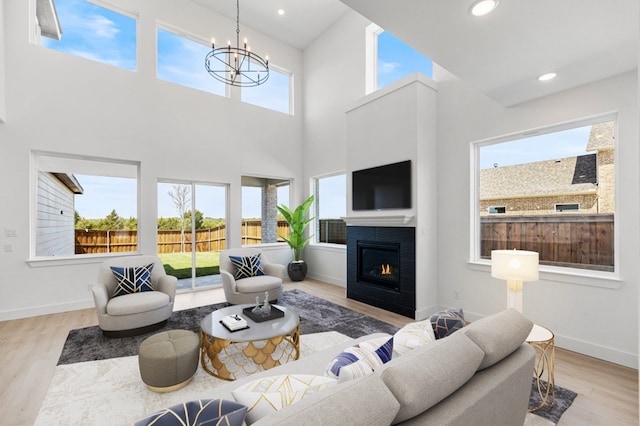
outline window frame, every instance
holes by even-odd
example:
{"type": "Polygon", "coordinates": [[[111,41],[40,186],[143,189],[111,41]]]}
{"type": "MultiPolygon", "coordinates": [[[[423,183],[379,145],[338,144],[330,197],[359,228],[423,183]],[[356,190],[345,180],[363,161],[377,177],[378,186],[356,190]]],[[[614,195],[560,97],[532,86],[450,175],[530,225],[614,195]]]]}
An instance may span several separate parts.
{"type": "MultiPolygon", "coordinates": [[[[259,244],[245,244],[243,239],[242,230],[242,222],[245,220],[243,211],[244,207],[242,201],[243,196],[242,193],[244,187],[253,187],[262,188],[259,186],[242,184],[243,179],[254,180],[252,179],[267,181],[271,180],[278,181],[283,181],[275,186],[277,187],[284,186],[284,181],[288,182],[288,188],[289,186],[287,205],[292,207],[292,202],[294,183],[294,178],[267,176],[260,176],[256,175],[242,174],[240,181],[240,196],[241,206],[240,211],[241,215],[240,220],[241,225],[240,234],[241,247],[246,248],[273,245],[284,245],[288,243],[277,241],[277,228],[276,231],[276,242],[270,242],[266,243],[261,241],[259,244]]],[[[261,223],[263,220],[262,211],[260,217],[261,223]]],[[[275,215],[276,213],[276,219],[279,213],[276,208],[275,215]]],[[[276,205],[280,205],[280,203],[276,203],[276,205]]]]}
{"type": "MultiPolygon", "coordinates": [[[[158,71],[159,53],[158,55],[159,42],[158,31],[161,30],[168,32],[174,35],[204,46],[210,48],[210,42],[203,37],[197,35],[162,21],[156,20],[155,33],[155,51],[156,55],[155,66],[155,76],[156,80],[165,82],[212,95],[225,98],[230,98],[231,94],[229,85],[223,83],[224,90],[224,94],[221,95],[216,93],[200,89],[195,87],[183,85],[183,84],[161,78],[158,75],[158,71]]],[[[202,59],[202,72],[206,73],[204,66],[204,56],[202,59]]]]}
{"type": "Polygon", "coordinates": [[[311,178],[311,189],[314,196],[313,208],[314,216],[313,225],[314,233],[314,237],[310,243],[312,245],[316,246],[337,247],[346,248],[346,240],[344,244],[324,242],[319,241],[320,233],[319,226],[320,228],[320,217],[319,210],[321,199],[319,195],[319,183],[321,179],[344,175],[345,177],[345,217],[346,215],[346,205],[347,201],[346,198],[347,194],[346,181],[348,176],[346,170],[333,173],[315,176],[311,178]]]}
{"type": "Polygon", "coordinates": [[[288,78],[288,110],[289,111],[285,112],[271,108],[267,106],[257,104],[246,101],[242,99],[242,95],[246,89],[251,91],[252,87],[240,87],[240,102],[244,104],[251,105],[255,107],[263,108],[274,112],[291,116],[294,116],[294,73],[289,70],[269,62],[269,72],[274,71],[287,76],[288,78]]]}
{"type": "Polygon", "coordinates": [[[555,213],[571,213],[580,212],[580,203],[557,203],[554,205],[554,209],[555,213]],[[576,206],[576,208],[574,211],[573,209],[568,211],[561,210],[557,210],[559,206],[576,206]]]}
{"type": "MultiPolygon", "coordinates": [[[[36,14],[37,0],[31,0],[31,5],[29,17],[31,31],[29,31],[30,43],[51,51],[55,51],[61,54],[68,55],[104,65],[111,66],[126,71],[136,73],[140,72],[140,42],[141,36],[140,15],[138,10],[126,9],[101,0],[84,0],[86,2],[105,9],[117,14],[133,19],[135,22],[135,68],[133,70],[94,59],[90,59],[82,56],[56,50],[42,45],[42,34],[38,31],[39,25],[36,14]]],[[[63,22],[59,25],[63,26],[63,22]]]]}
{"type": "Polygon", "coordinates": [[[490,206],[488,209],[488,214],[506,214],[506,206],[490,206]],[[504,210],[502,211],[496,211],[492,212],[491,210],[493,209],[500,210],[504,210]]]}
{"type": "MultiPolygon", "coordinates": [[[[490,260],[480,258],[480,201],[479,197],[480,181],[480,148],[495,144],[512,141],[536,135],[536,136],[610,121],[614,121],[614,129],[616,137],[614,148],[614,164],[619,165],[619,116],[617,111],[612,111],[579,119],[523,130],[495,137],[477,140],[470,142],[470,231],[468,268],[474,270],[490,272],[490,260]]],[[[615,289],[620,288],[622,282],[620,276],[620,232],[615,232],[613,245],[614,255],[614,271],[601,271],[571,267],[544,265],[539,266],[540,280],[544,280],[603,288],[615,289]]],[[[614,174],[615,181],[614,196],[619,194],[620,171],[619,167],[615,167],[614,174]]],[[[614,209],[614,224],[619,223],[618,203],[614,209]]]]}
{"type": "MultiPolygon", "coordinates": [[[[48,266],[60,264],[95,263],[100,262],[106,257],[139,255],[144,244],[143,237],[140,232],[142,220],[141,213],[141,163],[137,161],[91,156],[36,150],[31,150],[30,188],[30,213],[29,228],[30,232],[29,243],[29,256],[26,262],[32,266],[48,266]],[[135,167],[136,191],[137,247],[136,251],[105,253],[95,253],[52,256],[36,256],[37,239],[38,207],[37,199],[38,195],[38,180],[40,171],[47,172],[39,166],[41,158],[47,158],[54,162],[58,159],[62,162],[71,161],[102,163],[107,167],[135,167]]],[[[93,176],[100,176],[98,173],[93,176]]]]}

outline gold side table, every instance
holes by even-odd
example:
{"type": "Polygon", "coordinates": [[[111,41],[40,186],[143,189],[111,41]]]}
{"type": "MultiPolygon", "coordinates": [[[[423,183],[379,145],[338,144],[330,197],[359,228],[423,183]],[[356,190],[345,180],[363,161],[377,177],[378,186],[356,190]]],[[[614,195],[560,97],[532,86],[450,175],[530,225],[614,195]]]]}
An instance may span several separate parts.
{"type": "Polygon", "coordinates": [[[555,351],[554,334],[548,328],[535,324],[526,340],[536,351],[536,357],[534,369],[534,377],[541,402],[539,406],[529,409],[530,412],[534,412],[545,406],[549,407],[553,406],[555,399],[554,374],[554,363],[555,351]]]}
{"type": "Polygon", "coordinates": [[[287,362],[298,359],[300,354],[300,334],[299,317],[297,313],[291,309],[278,305],[274,305],[284,312],[284,317],[257,323],[246,317],[249,327],[247,329],[231,332],[219,323],[224,316],[236,314],[244,316],[241,309],[255,305],[235,305],[217,310],[206,316],[201,322],[201,366],[211,375],[226,380],[235,380],[242,377],[272,368],[287,362]]]}

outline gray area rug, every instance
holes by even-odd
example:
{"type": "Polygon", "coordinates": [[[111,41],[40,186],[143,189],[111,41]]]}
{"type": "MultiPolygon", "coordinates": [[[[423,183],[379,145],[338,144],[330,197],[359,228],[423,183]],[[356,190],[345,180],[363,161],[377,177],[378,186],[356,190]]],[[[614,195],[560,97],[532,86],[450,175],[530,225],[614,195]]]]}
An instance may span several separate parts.
{"type": "MultiPolygon", "coordinates": [[[[227,302],[175,312],[163,328],[140,336],[121,338],[105,338],[98,326],[70,330],[57,365],[60,365],[137,355],[140,343],[149,336],[163,330],[176,329],[187,329],[199,333],[201,319],[213,311],[228,306],[227,302]]],[[[278,300],[278,304],[293,308],[300,315],[301,334],[309,334],[330,331],[336,331],[353,338],[377,332],[395,333],[398,328],[385,322],[351,310],[299,290],[295,289],[284,293],[283,297],[278,300]]],[[[535,414],[557,424],[560,417],[572,403],[576,396],[575,392],[556,386],[555,391],[556,399],[554,405],[537,410],[535,414]]],[[[539,406],[539,397],[533,381],[529,407],[539,406]]]]}
{"type": "MultiPolygon", "coordinates": [[[[75,329],[70,331],[58,362],[59,365],[137,355],[140,343],[149,336],[161,331],[173,329],[184,329],[191,330],[199,334],[201,320],[210,313],[229,304],[220,303],[211,305],[174,312],[164,327],[149,333],[133,337],[115,338],[104,337],[98,326],[75,329]]],[[[300,315],[301,334],[308,334],[329,331],[336,331],[353,338],[377,332],[395,333],[399,328],[387,323],[340,306],[296,289],[284,292],[283,297],[278,300],[278,304],[293,308],[300,315]]]]}

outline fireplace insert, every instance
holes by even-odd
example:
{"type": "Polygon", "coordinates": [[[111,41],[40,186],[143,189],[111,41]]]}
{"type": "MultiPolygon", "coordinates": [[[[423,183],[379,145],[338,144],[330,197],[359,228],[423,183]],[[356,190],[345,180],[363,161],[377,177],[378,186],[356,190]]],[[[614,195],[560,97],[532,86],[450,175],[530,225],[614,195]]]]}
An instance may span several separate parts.
{"type": "Polygon", "coordinates": [[[367,283],[380,286],[394,290],[399,291],[400,277],[400,244],[396,243],[387,243],[372,241],[358,241],[358,281],[362,283],[367,283]]]}

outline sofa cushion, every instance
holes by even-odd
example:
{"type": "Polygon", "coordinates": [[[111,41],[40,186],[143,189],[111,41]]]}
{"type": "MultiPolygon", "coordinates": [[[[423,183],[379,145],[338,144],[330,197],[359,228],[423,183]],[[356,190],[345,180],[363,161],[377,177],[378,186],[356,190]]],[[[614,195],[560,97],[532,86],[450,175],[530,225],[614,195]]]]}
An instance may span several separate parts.
{"type": "Polygon", "coordinates": [[[533,327],[533,323],[518,311],[512,308],[496,314],[491,315],[474,322],[464,328],[463,332],[477,345],[484,351],[485,355],[479,369],[484,369],[498,362],[516,350],[525,340],[533,327]]]}
{"type": "Polygon", "coordinates": [[[328,377],[304,374],[293,374],[289,375],[280,375],[258,379],[241,386],[232,392],[233,397],[238,403],[249,406],[246,417],[247,424],[252,424],[261,418],[274,413],[283,408],[296,403],[314,392],[324,389],[338,382],[328,377]]]}
{"type": "Polygon", "coordinates": [[[151,281],[151,275],[154,265],[153,263],[134,267],[123,267],[111,266],[110,268],[115,278],[117,283],[112,297],[120,296],[135,293],[155,290],[151,281]]]}
{"type": "Polygon", "coordinates": [[[430,319],[434,332],[436,338],[439,339],[450,335],[456,331],[464,327],[465,325],[463,310],[461,309],[449,309],[437,312],[430,317],[430,319]]]}
{"type": "Polygon", "coordinates": [[[255,426],[299,426],[356,425],[379,426],[389,426],[400,408],[398,402],[377,375],[369,375],[367,377],[342,383],[311,395],[299,402],[262,419],[255,423],[255,426]]]}
{"type": "Polygon", "coordinates": [[[391,360],[393,351],[393,337],[384,337],[364,341],[351,347],[346,349],[335,357],[328,365],[325,374],[330,377],[338,379],[341,382],[363,377],[372,373],[387,362],[391,360]]]}
{"type": "Polygon", "coordinates": [[[135,426],[145,426],[149,425],[160,426],[186,426],[210,424],[215,425],[242,426],[244,420],[247,407],[232,401],[217,399],[215,400],[208,399],[202,400],[191,401],[169,407],[159,411],[135,423],[135,426]]]}
{"type": "Polygon", "coordinates": [[[394,424],[407,420],[430,408],[454,392],[474,375],[484,356],[483,351],[464,334],[455,334],[438,341],[413,350],[385,365],[380,371],[380,376],[394,396],[400,403],[401,407],[395,419],[394,424]]]}
{"type": "Polygon", "coordinates": [[[264,271],[262,267],[260,254],[255,254],[255,255],[243,257],[241,256],[229,256],[229,259],[235,268],[234,275],[235,279],[238,280],[245,278],[264,275],[264,271]]]}
{"type": "Polygon", "coordinates": [[[148,292],[135,293],[117,297],[110,299],[106,307],[107,314],[112,316],[136,314],[143,312],[147,312],[167,306],[170,302],[170,297],[165,293],[158,291],[146,291],[148,292]]]}
{"type": "Polygon", "coordinates": [[[436,340],[430,319],[407,324],[404,326],[394,334],[393,350],[395,354],[402,355],[411,350],[436,340]]]}
{"type": "Polygon", "coordinates": [[[282,281],[280,278],[266,275],[257,276],[246,278],[236,281],[236,287],[237,291],[244,293],[248,293],[261,292],[272,290],[278,288],[282,285],[282,281]]]}

